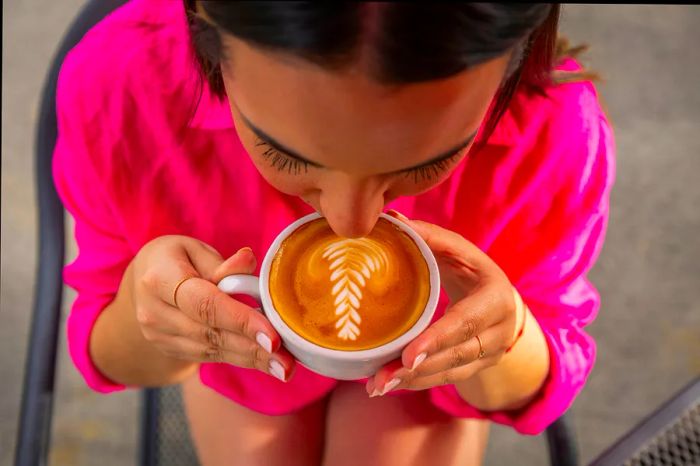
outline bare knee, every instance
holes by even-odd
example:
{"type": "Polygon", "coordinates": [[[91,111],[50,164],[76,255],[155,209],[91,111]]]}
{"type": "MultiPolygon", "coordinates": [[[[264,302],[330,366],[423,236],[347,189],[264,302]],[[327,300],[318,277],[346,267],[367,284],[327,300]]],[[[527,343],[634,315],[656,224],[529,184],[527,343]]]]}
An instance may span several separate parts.
{"type": "Polygon", "coordinates": [[[319,402],[296,413],[282,416],[268,416],[252,411],[233,402],[201,384],[197,376],[183,383],[183,395],[193,440],[202,466],[262,465],[266,466],[285,465],[319,465],[322,454],[325,411],[325,402],[319,402]]]}
{"type": "Polygon", "coordinates": [[[382,397],[369,399],[361,385],[341,384],[329,400],[326,425],[326,449],[324,455],[324,464],[338,466],[354,464],[403,466],[431,464],[450,465],[481,465],[488,435],[488,423],[482,421],[457,419],[445,414],[430,403],[426,391],[397,396],[382,397]]]}

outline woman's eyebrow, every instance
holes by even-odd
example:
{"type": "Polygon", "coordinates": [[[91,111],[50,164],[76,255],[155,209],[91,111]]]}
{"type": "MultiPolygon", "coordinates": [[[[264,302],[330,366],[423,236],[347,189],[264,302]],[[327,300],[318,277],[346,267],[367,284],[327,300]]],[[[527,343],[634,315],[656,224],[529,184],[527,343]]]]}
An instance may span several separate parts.
{"type": "Polygon", "coordinates": [[[257,137],[265,143],[284,154],[308,164],[320,168],[326,168],[318,163],[310,160],[304,157],[280,143],[256,126],[244,115],[239,111],[239,113],[246,124],[257,137]]]}
{"type": "MultiPolygon", "coordinates": [[[[255,125],[238,109],[238,112],[246,124],[255,135],[262,141],[276,150],[283,153],[288,156],[318,168],[328,168],[321,164],[308,159],[277,141],[255,125]]],[[[387,175],[401,173],[429,166],[440,162],[453,156],[468,146],[476,136],[477,130],[464,140],[451,148],[420,164],[414,166],[392,171],[384,174],[387,175]]]]}

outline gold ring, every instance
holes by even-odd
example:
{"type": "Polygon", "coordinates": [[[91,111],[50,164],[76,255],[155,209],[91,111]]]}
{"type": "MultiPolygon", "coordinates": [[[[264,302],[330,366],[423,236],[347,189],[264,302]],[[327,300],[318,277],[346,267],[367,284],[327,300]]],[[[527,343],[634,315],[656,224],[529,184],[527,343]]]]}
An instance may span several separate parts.
{"type": "Polygon", "coordinates": [[[482,341],[478,335],[477,334],[475,338],[476,338],[479,344],[479,351],[477,359],[483,359],[486,355],[485,351],[483,349],[482,341]]]}
{"type": "Polygon", "coordinates": [[[186,281],[191,278],[193,278],[193,276],[187,276],[183,278],[182,278],[176,285],[173,291],[173,301],[175,308],[179,308],[178,304],[177,303],[177,292],[180,286],[186,281]]]}

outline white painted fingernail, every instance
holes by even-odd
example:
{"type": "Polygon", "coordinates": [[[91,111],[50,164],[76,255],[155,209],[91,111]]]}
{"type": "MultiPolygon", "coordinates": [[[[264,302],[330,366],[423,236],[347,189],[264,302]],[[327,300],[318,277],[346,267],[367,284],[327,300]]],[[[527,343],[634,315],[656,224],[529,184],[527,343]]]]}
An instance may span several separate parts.
{"type": "Polygon", "coordinates": [[[381,393],[381,395],[384,395],[395,388],[401,383],[401,379],[397,378],[394,378],[388,382],[381,393]]]}
{"type": "Polygon", "coordinates": [[[413,371],[427,358],[427,352],[422,352],[424,353],[421,353],[416,357],[410,370],[413,371]]]}
{"type": "Polygon", "coordinates": [[[283,382],[286,382],[285,377],[285,372],[284,368],[281,363],[273,359],[269,362],[269,373],[283,382]]]}
{"type": "Polygon", "coordinates": [[[256,335],[256,342],[269,354],[273,353],[272,352],[272,344],[271,340],[267,335],[262,332],[258,332],[256,335]]]}

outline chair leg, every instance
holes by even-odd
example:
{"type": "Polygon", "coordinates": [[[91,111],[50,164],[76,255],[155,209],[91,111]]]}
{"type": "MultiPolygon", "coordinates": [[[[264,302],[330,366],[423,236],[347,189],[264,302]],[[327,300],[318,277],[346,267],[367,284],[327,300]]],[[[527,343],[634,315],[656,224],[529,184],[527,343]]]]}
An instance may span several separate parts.
{"type": "Polygon", "coordinates": [[[140,424],[140,437],[138,465],[143,466],[158,466],[159,462],[158,455],[158,433],[159,401],[160,389],[156,388],[147,388],[142,390],[142,394],[140,424]]]}
{"type": "Polygon", "coordinates": [[[579,466],[578,453],[573,426],[569,415],[565,413],[551,425],[547,428],[546,432],[550,461],[550,466],[579,466]]]}

